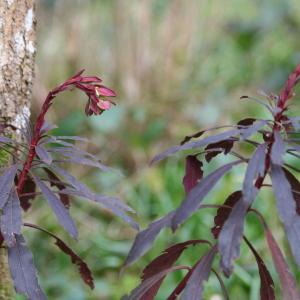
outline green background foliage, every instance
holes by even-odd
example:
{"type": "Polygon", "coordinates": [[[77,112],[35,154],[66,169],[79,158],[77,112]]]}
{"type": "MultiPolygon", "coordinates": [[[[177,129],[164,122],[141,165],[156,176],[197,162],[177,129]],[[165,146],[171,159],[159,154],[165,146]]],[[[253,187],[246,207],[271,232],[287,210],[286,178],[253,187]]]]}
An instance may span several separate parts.
{"type": "MultiPolygon", "coordinates": [[[[257,105],[239,100],[240,96],[246,94],[256,96],[258,90],[278,92],[292,69],[300,62],[300,7],[297,0],[233,0],[229,1],[167,0],[104,0],[66,1],[42,0],[38,2],[38,46],[33,108],[36,112],[48,90],[80,69],[85,68],[88,74],[100,74],[106,85],[118,91],[117,106],[100,117],[86,118],[83,113],[84,102],[78,93],[66,93],[59,98],[48,119],[60,126],[56,133],[87,136],[94,142],[88,145],[89,150],[99,155],[104,162],[120,169],[124,176],[114,173],[110,174],[75,166],[71,167],[72,172],[100,192],[119,196],[132,206],[138,213],[137,219],[143,227],[178,206],[184,195],[182,180],[184,169],[184,154],[178,155],[154,166],[148,166],[152,157],[169,146],[176,144],[186,135],[211,126],[233,123],[244,117],[265,117],[266,113],[257,105]]],[[[95,278],[96,288],[92,292],[83,284],[69,258],[59,252],[48,237],[38,232],[26,232],[39,271],[41,284],[51,299],[74,300],[89,299],[119,299],[137,285],[142,268],[165,248],[172,243],[198,238],[213,239],[209,230],[213,223],[214,209],[202,210],[195,214],[173,235],[167,230],[162,233],[149,253],[119,276],[119,272],[135,235],[134,231],[96,205],[74,199],[71,210],[79,228],[80,238],[78,243],[71,241],[59,227],[43,199],[34,204],[32,213],[25,215],[27,221],[34,221],[61,236],[81,255],[91,267],[95,278]]],[[[259,277],[255,259],[243,244],[242,254],[235,264],[234,274],[225,282],[232,299],[258,300],[259,288],[259,277]]],[[[273,217],[276,213],[273,196],[267,190],[260,193],[254,204],[263,214],[285,252],[291,267],[300,280],[300,274],[293,263],[279,220],[273,217]]],[[[247,217],[246,233],[267,263],[278,289],[278,278],[272,265],[261,227],[253,215],[247,217]]],[[[206,199],[206,203],[222,203],[225,197],[242,185],[244,168],[236,167],[206,199]]],[[[156,299],[165,299],[184,274],[178,271],[166,279],[156,299]]],[[[216,278],[213,274],[206,285],[205,299],[215,300],[223,298],[216,278]]],[[[191,265],[205,250],[205,245],[187,249],[179,262],[191,265]]],[[[226,156],[219,156],[210,166],[204,165],[205,175],[226,160],[226,156]]],[[[238,149],[246,155],[253,149],[238,149]]],[[[291,113],[297,113],[296,102],[291,113]]]]}

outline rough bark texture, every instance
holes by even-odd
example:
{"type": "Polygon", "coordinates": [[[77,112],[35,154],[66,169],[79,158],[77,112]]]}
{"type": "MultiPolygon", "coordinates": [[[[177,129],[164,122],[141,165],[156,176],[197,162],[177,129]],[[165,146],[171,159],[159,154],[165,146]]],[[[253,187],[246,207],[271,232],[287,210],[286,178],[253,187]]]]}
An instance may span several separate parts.
{"type": "MultiPolygon", "coordinates": [[[[35,39],[35,19],[34,0],[0,0],[0,118],[2,123],[12,124],[18,128],[24,128],[26,121],[30,113],[30,104],[34,71],[35,39]]],[[[0,248],[0,300],[4,300],[14,299],[12,290],[12,286],[7,261],[6,248],[0,248]]],[[[18,135],[20,131],[15,131],[16,138],[21,139],[18,135]]],[[[6,131],[5,134],[13,134],[6,131]]]]}

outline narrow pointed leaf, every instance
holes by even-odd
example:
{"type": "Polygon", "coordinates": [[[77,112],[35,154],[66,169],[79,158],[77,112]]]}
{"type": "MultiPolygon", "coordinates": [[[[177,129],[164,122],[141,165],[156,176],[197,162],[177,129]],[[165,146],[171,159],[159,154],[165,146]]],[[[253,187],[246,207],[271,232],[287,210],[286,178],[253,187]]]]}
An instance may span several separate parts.
{"type": "Polygon", "coordinates": [[[206,146],[205,150],[211,150],[205,154],[205,158],[207,162],[210,162],[212,158],[216,157],[219,154],[223,152],[224,152],[225,155],[229,153],[231,150],[233,146],[235,141],[233,140],[224,140],[222,141],[210,144],[207,146],[206,146]],[[213,150],[216,149],[218,150],[213,150]]]}
{"type": "Polygon", "coordinates": [[[278,165],[282,165],[282,157],[284,153],[285,149],[285,145],[283,140],[281,136],[279,131],[276,130],[274,133],[274,142],[272,146],[271,153],[271,159],[273,163],[278,165]]]}
{"type": "Polygon", "coordinates": [[[65,193],[71,195],[82,197],[89,200],[94,201],[102,205],[106,208],[112,211],[113,213],[121,218],[131,226],[135,229],[139,228],[138,224],[131,219],[124,211],[134,212],[134,210],[130,207],[117,198],[98,194],[91,192],[87,186],[79,181],[73,176],[63,169],[56,166],[52,166],[52,169],[65,179],[69,184],[73,186],[75,190],[67,189],[61,190],[61,193],[65,193]]]}
{"type": "Polygon", "coordinates": [[[48,202],[49,204],[56,216],[58,221],[72,237],[76,239],[78,234],[74,221],[71,218],[68,211],[64,206],[56,194],[54,194],[48,186],[43,183],[40,179],[35,176],[34,175],[34,179],[37,185],[48,202]]]}
{"type": "Polygon", "coordinates": [[[154,157],[154,158],[151,163],[154,163],[159,161],[163,159],[176,153],[176,152],[191,149],[200,148],[212,143],[215,143],[223,140],[232,138],[240,133],[240,131],[236,129],[235,129],[233,130],[232,130],[221,133],[211,136],[205,138],[199,141],[197,141],[186,143],[182,145],[174,146],[170,148],[158,155],[154,157]]]}
{"type": "Polygon", "coordinates": [[[35,149],[37,154],[41,161],[42,161],[48,165],[50,165],[52,162],[52,157],[50,153],[41,145],[37,145],[35,149]]]}
{"type": "Polygon", "coordinates": [[[276,199],[277,207],[280,218],[284,225],[285,231],[294,257],[298,265],[300,266],[300,251],[299,253],[300,245],[300,216],[296,212],[296,204],[292,193],[290,184],[285,176],[284,172],[280,166],[273,164],[271,166],[271,174],[272,184],[276,199]]]}
{"type": "Polygon", "coordinates": [[[236,203],[231,212],[229,217],[226,221],[221,231],[218,239],[219,243],[219,250],[221,257],[221,267],[225,275],[228,276],[231,274],[233,268],[232,263],[234,259],[240,255],[240,244],[241,238],[243,234],[244,221],[248,207],[247,203],[241,200],[236,203]]]}
{"type": "Polygon", "coordinates": [[[20,200],[20,203],[23,210],[26,211],[31,207],[31,203],[30,200],[32,200],[36,197],[35,193],[36,187],[35,183],[32,178],[28,175],[25,181],[25,183],[22,191],[22,195],[19,196],[20,200]]]}
{"type": "MultiPolygon", "coordinates": [[[[44,170],[47,174],[49,179],[51,180],[50,183],[51,186],[56,186],[59,190],[63,190],[67,187],[66,186],[52,171],[47,168],[44,168],[44,170]]],[[[70,202],[69,195],[67,194],[59,194],[60,199],[64,206],[68,209],[70,206],[70,202]]]]}
{"type": "Polygon", "coordinates": [[[237,125],[239,129],[247,127],[252,125],[256,120],[257,119],[251,118],[247,118],[240,120],[237,124],[237,125]]]}
{"type": "Polygon", "coordinates": [[[132,212],[132,208],[128,209],[128,207],[117,198],[101,195],[96,194],[91,192],[92,191],[83,191],[85,192],[69,189],[65,189],[60,191],[60,193],[76,196],[96,202],[100,204],[104,207],[109,210],[115,215],[119,217],[125,222],[129,224],[130,226],[136,230],[139,230],[139,225],[124,211],[128,211],[132,212]]]}
{"type": "Polygon", "coordinates": [[[265,168],[265,166],[266,144],[262,144],[257,147],[257,148],[250,160],[246,171],[245,178],[243,184],[243,201],[245,201],[250,205],[253,201],[257,194],[258,190],[255,186],[255,180],[259,177],[257,176],[263,177],[265,168]]]}
{"type": "Polygon", "coordinates": [[[203,176],[203,172],[202,169],[203,163],[196,158],[198,157],[191,155],[190,155],[186,157],[185,171],[185,175],[183,179],[183,183],[185,190],[186,194],[188,194],[193,187],[201,180],[203,176]]]}
{"type": "Polygon", "coordinates": [[[149,290],[165,277],[168,273],[178,270],[188,269],[188,267],[184,266],[174,266],[160,272],[149,278],[143,281],[137,288],[132,291],[130,295],[126,298],[124,299],[129,300],[153,300],[154,298],[150,296],[149,297],[145,297],[145,296],[149,290]]]}
{"type": "Polygon", "coordinates": [[[249,137],[257,132],[269,122],[265,120],[260,120],[253,123],[253,124],[244,129],[241,129],[241,138],[245,140],[245,139],[249,138],[249,137]]]}
{"type": "Polygon", "coordinates": [[[131,264],[139,258],[151,248],[154,241],[160,232],[163,228],[170,227],[171,223],[171,220],[174,214],[174,210],[161,219],[157,220],[152,223],[145,229],[139,232],[135,238],[134,242],[131,248],[124,264],[124,268],[125,267],[131,264]]]}
{"type": "Polygon", "coordinates": [[[265,235],[267,240],[268,246],[271,252],[272,258],[280,280],[281,290],[282,296],[282,300],[300,300],[300,295],[297,286],[296,280],[291,273],[283,255],[278,245],[271,232],[268,228],[265,228],[265,235]]]}
{"type": "Polygon", "coordinates": [[[1,214],[0,224],[1,232],[8,247],[13,247],[16,243],[15,234],[21,234],[22,219],[21,210],[19,199],[16,191],[14,187],[11,190],[8,201],[7,202],[3,209],[2,216],[1,214]]]}
{"type": "Polygon", "coordinates": [[[274,283],[272,278],[264,262],[258,253],[252,245],[247,238],[243,237],[246,243],[249,247],[253,254],[256,260],[259,270],[261,284],[260,287],[260,299],[263,300],[275,300],[274,283]]]}
{"type": "Polygon", "coordinates": [[[215,246],[210,249],[206,255],[204,255],[196,267],[193,271],[192,274],[188,280],[185,288],[182,295],[181,299],[184,300],[199,300],[203,299],[202,297],[203,287],[204,281],[208,280],[212,265],[214,257],[217,252],[217,247],[215,246]]]}
{"type": "Polygon", "coordinates": [[[68,152],[64,152],[64,155],[68,157],[61,160],[63,162],[71,163],[80,164],[97,168],[103,171],[107,172],[112,171],[112,168],[106,166],[98,161],[93,160],[85,157],[83,157],[74,153],[68,152]]]}
{"type": "Polygon", "coordinates": [[[223,205],[217,211],[217,213],[214,219],[214,226],[211,230],[212,234],[213,234],[215,239],[217,239],[221,230],[222,229],[225,222],[229,216],[232,208],[242,197],[242,191],[236,191],[234,192],[228,196],[223,205]]]}
{"type": "Polygon", "coordinates": [[[42,291],[38,283],[37,272],[34,265],[33,260],[32,254],[28,249],[26,245],[25,241],[22,235],[16,235],[16,242],[15,246],[8,248],[8,259],[10,271],[14,284],[16,291],[24,295],[31,300],[43,300],[47,298],[42,291]]]}
{"type": "Polygon", "coordinates": [[[229,163],[219,168],[201,180],[189,193],[183,201],[179,208],[176,209],[175,214],[172,220],[172,227],[173,231],[190,216],[193,212],[197,210],[204,198],[221,178],[235,165],[242,161],[234,161],[236,162],[229,163]]]}
{"type": "Polygon", "coordinates": [[[3,208],[7,201],[10,194],[11,189],[14,182],[14,179],[17,172],[18,167],[17,165],[13,165],[4,171],[4,172],[0,178],[0,192],[1,190],[0,197],[0,209],[4,209],[3,208]]]}
{"type": "Polygon", "coordinates": [[[300,183],[296,177],[290,172],[287,169],[283,168],[283,170],[285,174],[286,178],[288,181],[292,189],[292,191],[293,197],[296,203],[296,211],[299,216],[300,214],[300,183]]]}
{"type": "MultiPolygon", "coordinates": [[[[182,253],[188,246],[197,244],[202,243],[211,244],[206,240],[189,240],[189,241],[181,243],[176,244],[164,250],[164,251],[161,255],[157,257],[144,268],[142,278],[143,281],[160,272],[171,267],[175,263],[182,253]]],[[[144,295],[145,299],[153,299],[157,293],[163,281],[164,277],[154,285],[144,295]]]]}
{"type": "Polygon", "coordinates": [[[61,250],[71,258],[72,263],[77,265],[79,269],[79,272],[82,278],[87,285],[92,289],[94,288],[94,284],[92,275],[90,270],[86,263],[70,248],[60,239],[56,239],[56,243],[57,247],[61,250]]]}

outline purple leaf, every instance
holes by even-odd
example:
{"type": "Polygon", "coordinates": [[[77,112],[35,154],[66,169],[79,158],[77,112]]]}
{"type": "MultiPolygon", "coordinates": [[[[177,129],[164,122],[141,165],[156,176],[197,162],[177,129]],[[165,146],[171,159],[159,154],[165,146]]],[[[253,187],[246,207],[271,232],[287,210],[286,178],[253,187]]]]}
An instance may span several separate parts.
{"type": "Polygon", "coordinates": [[[65,194],[78,196],[102,204],[106,208],[113,212],[114,214],[118,216],[135,229],[138,230],[139,228],[138,224],[131,219],[124,211],[134,212],[135,211],[117,198],[101,195],[91,192],[86,185],[78,181],[75,177],[71,175],[66,171],[56,166],[51,168],[60,175],[64,177],[67,182],[75,188],[75,190],[69,189],[65,189],[60,191],[60,193],[65,194]]]}
{"type": "Polygon", "coordinates": [[[244,140],[251,136],[252,135],[257,132],[269,122],[266,120],[260,120],[253,123],[253,124],[244,129],[242,129],[240,130],[241,134],[241,138],[244,140]]]}
{"type": "Polygon", "coordinates": [[[94,284],[92,275],[90,270],[86,263],[75,253],[74,253],[72,249],[70,249],[61,239],[57,239],[56,237],[56,243],[57,247],[61,250],[71,258],[72,263],[77,265],[79,269],[80,274],[85,283],[92,289],[94,288],[94,284]]]}
{"type": "Polygon", "coordinates": [[[50,153],[42,146],[41,145],[37,145],[35,148],[37,154],[41,161],[43,161],[45,164],[50,165],[52,162],[52,157],[50,153]]]}
{"type": "Polygon", "coordinates": [[[249,247],[255,257],[259,270],[261,284],[260,289],[260,299],[263,300],[275,300],[274,285],[273,279],[272,278],[264,262],[255,249],[246,237],[244,237],[244,239],[246,243],[249,247]]]}
{"type": "Polygon", "coordinates": [[[152,223],[145,229],[139,232],[135,238],[134,242],[129,252],[125,262],[123,267],[125,267],[131,264],[135,261],[150,249],[153,243],[153,242],[157,236],[163,228],[170,227],[171,223],[171,220],[174,214],[174,210],[161,219],[157,220],[152,223]]]}
{"type": "Polygon", "coordinates": [[[16,235],[16,246],[8,248],[8,259],[10,270],[11,275],[13,280],[16,292],[23,294],[29,299],[34,300],[40,300],[47,299],[40,287],[38,283],[37,272],[34,265],[33,260],[32,254],[28,249],[26,245],[25,241],[22,235],[16,235]]]}
{"type": "Polygon", "coordinates": [[[176,209],[175,214],[172,220],[172,230],[175,231],[177,227],[189,217],[194,211],[198,209],[200,205],[204,198],[221,178],[235,165],[242,162],[240,161],[234,161],[223,166],[219,168],[201,180],[190,192],[182,202],[180,207],[176,209]]]}
{"type": "Polygon", "coordinates": [[[283,168],[283,170],[285,174],[286,178],[288,181],[292,189],[292,191],[293,197],[296,203],[296,211],[299,216],[300,214],[300,183],[296,177],[290,172],[287,169],[283,168]]]}
{"type": "Polygon", "coordinates": [[[266,148],[267,148],[266,144],[263,144],[259,145],[248,163],[248,166],[246,171],[245,178],[243,184],[243,201],[247,202],[250,205],[253,201],[258,191],[254,184],[256,179],[259,177],[257,176],[263,177],[265,169],[265,162],[266,148]]]}
{"type": "Polygon", "coordinates": [[[12,166],[5,170],[1,177],[0,178],[0,192],[1,190],[0,197],[0,209],[2,209],[6,203],[10,194],[11,189],[14,182],[14,179],[16,175],[18,167],[17,165],[12,165],[12,166]]]}
{"type": "MultiPolygon", "coordinates": [[[[187,247],[191,245],[195,245],[201,243],[211,244],[206,240],[190,240],[185,242],[176,244],[164,250],[162,254],[157,257],[144,268],[142,277],[142,281],[143,281],[166,269],[170,268],[176,261],[187,247]]],[[[163,281],[164,277],[154,285],[147,292],[144,296],[145,299],[153,299],[157,293],[163,281]]]]}
{"type": "Polygon", "coordinates": [[[276,130],[274,133],[274,142],[271,149],[271,159],[273,163],[278,165],[282,165],[282,157],[285,151],[285,145],[283,140],[281,136],[279,131],[276,130]]]}
{"type": "Polygon", "coordinates": [[[281,167],[275,164],[271,164],[271,173],[272,185],[275,195],[277,202],[277,207],[280,218],[284,225],[285,230],[292,252],[295,259],[298,265],[300,265],[300,251],[299,253],[300,245],[300,216],[297,215],[296,210],[296,204],[292,194],[291,187],[281,167]]]}
{"type": "Polygon", "coordinates": [[[38,177],[34,176],[34,180],[44,196],[47,200],[49,204],[56,216],[58,221],[66,230],[72,237],[76,239],[78,234],[74,221],[71,218],[68,211],[64,206],[58,197],[50,190],[48,186],[43,183],[38,177]]]}
{"type": "Polygon", "coordinates": [[[114,214],[119,217],[124,221],[127,223],[136,230],[139,230],[139,225],[129,216],[124,212],[124,210],[133,212],[133,210],[125,204],[123,203],[117,198],[101,195],[93,193],[89,191],[83,191],[85,192],[69,189],[65,189],[60,192],[70,195],[72,195],[84,198],[99,203],[107,209],[108,209],[114,214]]]}
{"type": "MultiPolygon", "coordinates": [[[[109,206],[114,206],[126,211],[133,212],[135,211],[130,207],[117,198],[98,194],[92,192],[86,185],[82,183],[73,176],[63,169],[56,166],[51,166],[52,169],[66,180],[68,184],[74,187],[74,188],[78,193],[73,192],[74,195],[77,195],[81,197],[87,198],[91,200],[100,203],[102,203],[103,200],[103,205],[109,201],[109,206]]],[[[72,191],[69,189],[65,189],[64,192],[68,191],[68,194],[72,194],[72,191]]]]}
{"type": "Polygon", "coordinates": [[[188,269],[188,267],[184,266],[174,266],[160,272],[149,278],[145,280],[135,289],[131,292],[130,296],[127,297],[126,300],[153,300],[153,297],[145,297],[145,296],[149,290],[159,282],[169,273],[177,270],[188,269]]]}
{"type": "Polygon", "coordinates": [[[204,281],[208,280],[214,258],[217,252],[217,246],[214,246],[209,250],[207,254],[204,255],[196,267],[193,271],[192,274],[188,280],[185,288],[181,297],[182,300],[198,300],[203,299],[202,297],[203,287],[204,281]]]}
{"type": "Polygon", "coordinates": [[[202,169],[203,163],[197,159],[197,156],[191,155],[190,155],[186,157],[185,174],[185,175],[183,179],[183,183],[185,190],[186,194],[188,194],[193,187],[201,180],[203,176],[203,172],[202,169]]]}
{"type": "Polygon", "coordinates": [[[217,211],[217,213],[214,219],[214,226],[211,230],[212,234],[213,234],[215,239],[217,239],[221,230],[222,229],[225,222],[229,216],[232,208],[242,197],[242,191],[236,191],[234,192],[228,196],[223,205],[217,211]]]}
{"type": "Polygon", "coordinates": [[[182,140],[180,144],[182,145],[190,141],[191,139],[200,137],[201,136],[206,132],[206,130],[202,130],[200,131],[199,131],[189,136],[187,136],[182,140]]]}
{"type": "Polygon", "coordinates": [[[30,208],[31,205],[30,200],[35,198],[36,196],[35,194],[36,186],[32,178],[28,175],[27,175],[24,186],[22,190],[23,195],[22,193],[19,197],[21,206],[25,212],[26,211],[30,208]]]}
{"type": "Polygon", "coordinates": [[[264,176],[266,144],[260,144],[257,148],[248,164],[243,185],[242,198],[235,204],[220,233],[219,238],[219,249],[221,256],[221,266],[226,276],[227,275],[228,277],[232,270],[232,261],[240,255],[240,242],[243,235],[244,220],[248,208],[254,200],[257,194],[258,190],[255,186],[254,183],[258,176],[264,176]]]}
{"type": "Polygon", "coordinates": [[[265,228],[265,233],[269,249],[270,249],[273,261],[276,269],[279,276],[281,287],[282,296],[282,300],[299,300],[300,298],[299,292],[297,286],[296,280],[290,272],[288,266],[282,253],[278,245],[271,232],[268,228],[265,228]]]}
{"type": "Polygon", "coordinates": [[[211,136],[205,138],[199,141],[190,142],[182,145],[173,146],[160,154],[154,157],[154,158],[151,163],[154,163],[174,154],[179,151],[198,148],[203,147],[209,144],[218,142],[223,140],[232,138],[234,136],[238,135],[240,132],[240,130],[236,129],[232,130],[221,133],[211,136]]]}
{"type": "Polygon", "coordinates": [[[237,124],[238,128],[241,129],[245,127],[247,127],[253,124],[256,120],[257,119],[251,118],[247,118],[240,120],[237,124]]]}
{"type": "Polygon", "coordinates": [[[223,152],[224,152],[225,155],[229,153],[231,150],[234,144],[234,140],[224,140],[222,141],[210,144],[207,146],[206,146],[205,150],[211,150],[205,154],[205,158],[207,162],[210,162],[212,158],[223,152]]]}
{"type": "Polygon", "coordinates": [[[2,234],[6,243],[8,247],[13,247],[16,243],[15,234],[21,234],[22,219],[21,210],[19,199],[16,191],[14,187],[11,190],[8,200],[6,204],[3,209],[3,213],[2,211],[0,226],[2,234]]]}
{"type": "MultiPolygon", "coordinates": [[[[50,179],[50,185],[52,186],[56,186],[59,190],[63,190],[67,187],[66,186],[52,171],[47,168],[44,168],[44,170],[47,174],[49,179],[50,179]]],[[[70,200],[68,195],[66,194],[59,194],[60,199],[63,204],[65,207],[65,208],[69,209],[70,205],[70,200]]]]}
{"type": "Polygon", "coordinates": [[[63,155],[69,157],[60,161],[65,162],[79,164],[85,165],[98,168],[103,171],[107,172],[112,170],[113,169],[107,166],[106,166],[98,161],[97,161],[78,155],[74,152],[64,152],[63,155]]]}
{"type": "Polygon", "coordinates": [[[238,201],[234,206],[231,212],[229,217],[226,221],[221,231],[218,239],[219,243],[219,250],[221,257],[221,267],[225,275],[229,276],[232,271],[233,267],[232,265],[232,261],[239,256],[240,252],[240,241],[243,234],[244,221],[248,207],[247,203],[243,201],[238,201]]]}

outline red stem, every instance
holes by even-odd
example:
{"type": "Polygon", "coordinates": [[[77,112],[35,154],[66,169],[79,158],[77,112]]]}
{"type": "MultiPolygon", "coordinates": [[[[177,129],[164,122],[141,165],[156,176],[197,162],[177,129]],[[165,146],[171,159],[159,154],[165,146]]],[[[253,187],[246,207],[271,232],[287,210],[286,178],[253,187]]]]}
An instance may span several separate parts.
{"type": "Polygon", "coordinates": [[[33,136],[31,140],[29,150],[22,170],[18,178],[17,192],[19,196],[20,195],[21,195],[23,190],[26,179],[32,165],[32,163],[36,155],[36,149],[35,149],[41,137],[41,129],[43,125],[45,120],[45,116],[52,103],[51,102],[55,97],[57,93],[58,92],[54,92],[58,89],[53,89],[55,90],[50,91],[46,98],[35,124],[33,136]]]}

